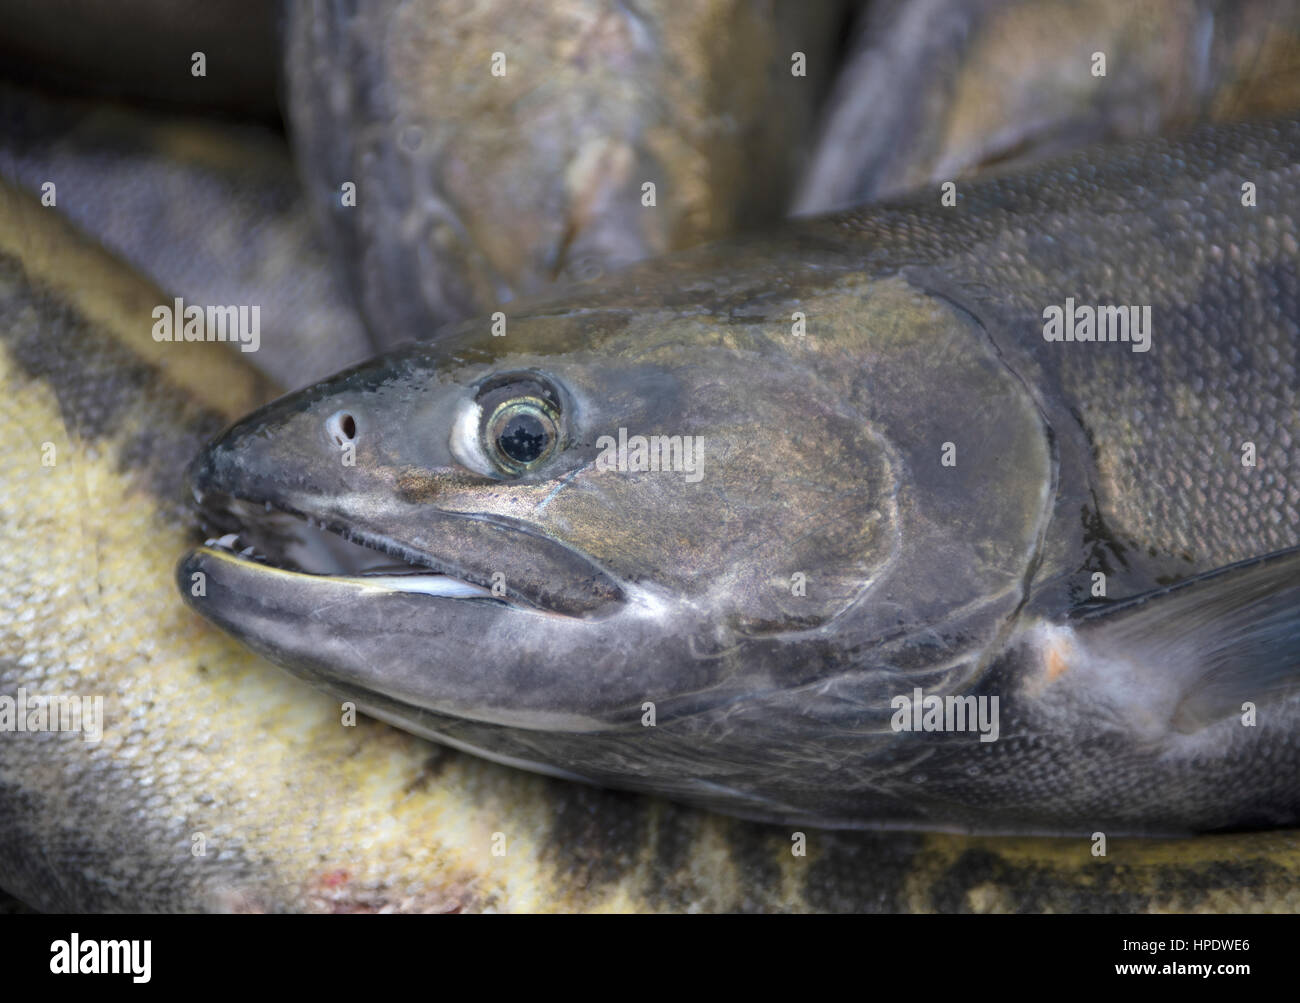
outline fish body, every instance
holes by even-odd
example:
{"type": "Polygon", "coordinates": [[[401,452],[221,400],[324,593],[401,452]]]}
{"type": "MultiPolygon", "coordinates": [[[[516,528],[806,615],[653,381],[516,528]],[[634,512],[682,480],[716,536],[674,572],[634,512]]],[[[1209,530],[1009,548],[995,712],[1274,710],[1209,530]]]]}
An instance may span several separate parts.
{"type": "Polygon", "coordinates": [[[1296,54],[1300,39],[1300,6],[1292,0],[1125,0],[923,0],[916,2],[885,1],[866,5],[824,111],[818,140],[794,201],[795,211],[805,214],[852,206],[1012,164],[1021,166],[1104,141],[1173,132],[1199,121],[1234,121],[1295,111],[1300,93],[1296,54]]]}
{"type": "Polygon", "coordinates": [[[361,715],[350,721],[337,701],[278,670],[186,609],[170,580],[177,555],[192,538],[193,516],[182,506],[178,472],[208,436],[273,393],[240,355],[206,344],[159,345],[149,335],[151,306],[170,298],[74,231],[55,212],[1,185],[0,405],[6,434],[0,444],[0,696],[103,696],[101,739],[32,730],[0,732],[0,886],[33,907],[53,911],[979,911],[1296,911],[1300,906],[1300,847],[1292,830],[1179,839],[1112,839],[1103,856],[1082,840],[785,829],[748,823],[663,801],[544,778],[435,745],[361,715]],[[54,465],[43,464],[45,442],[55,444],[54,465]]]}
{"type": "Polygon", "coordinates": [[[529,8],[504,0],[413,5],[386,0],[359,8],[307,1],[286,5],[286,113],[310,202],[329,235],[341,271],[378,346],[431,337],[439,326],[551,288],[558,281],[592,281],[625,264],[780,219],[812,143],[817,108],[836,68],[834,46],[846,4],[834,0],[787,6],[759,0],[699,0],[693,3],[570,0],[529,8]]]}
{"type": "Polygon", "coordinates": [[[1300,811],[1300,769],[1291,739],[1300,713],[1296,655],[1300,487],[1296,480],[1297,231],[1300,124],[1285,121],[1205,128],[1181,138],[1124,145],[960,188],[954,205],[934,191],[637,266],[588,295],[544,301],[511,313],[503,336],[485,320],[371,362],[254,413],[195,461],[190,486],[213,533],[237,534],[245,557],[217,544],[183,559],[177,577],[189,605],[270,659],[387,722],[513,766],[656,794],[747,817],[790,824],[1061,833],[1168,833],[1294,824],[1300,811]]]}

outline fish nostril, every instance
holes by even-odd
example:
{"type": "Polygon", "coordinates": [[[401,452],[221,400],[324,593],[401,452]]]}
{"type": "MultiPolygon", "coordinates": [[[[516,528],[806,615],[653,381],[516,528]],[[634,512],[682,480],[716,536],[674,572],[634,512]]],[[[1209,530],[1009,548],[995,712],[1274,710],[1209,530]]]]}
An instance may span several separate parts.
{"type": "Polygon", "coordinates": [[[326,422],[326,430],[331,439],[340,446],[355,439],[357,430],[354,416],[346,411],[338,411],[329,417],[326,422]]]}

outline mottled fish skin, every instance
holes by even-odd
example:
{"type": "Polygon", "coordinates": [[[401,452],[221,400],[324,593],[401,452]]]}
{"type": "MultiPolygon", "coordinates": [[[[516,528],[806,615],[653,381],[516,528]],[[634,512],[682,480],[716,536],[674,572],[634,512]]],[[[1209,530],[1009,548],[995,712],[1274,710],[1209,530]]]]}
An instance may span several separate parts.
{"type": "Polygon", "coordinates": [[[144,317],[160,293],[70,232],[53,213],[0,186],[0,424],[0,695],[31,692],[105,695],[104,739],[94,746],[73,735],[0,733],[0,886],[40,909],[68,911],[316,910],[711,911],[1297,911],[1300,907],[1300,839],[1290,831],[1170,841],[1112,840],[1107,857],[1095,857],[1082,841],[808,831],[806,857],[793,856],[790,831],[743,823],[658,801],[551,781],[445,749],[365,718],[341,728],[338,704],[282,673],[184,611],[168,578],[191,521],[178,513],[177,467],[211,431],[269,394],[251,367],[202,345],[172,346],[156,355],[144,317]],[[40,467],[41,444],[56,443],[56,467],[40,467]],[[505,858],[490,855],[496,831],[508,838],[505,858]],[[207,835],[207,856],[191,854],[196,831],[207,835]]]}
{"type": "Polygon", "coordinates": [[[1022,165],[1107,140],[1168,133],[1202,120],[1236,121],[1300,109],[1300,4],[1292,0],[1007,0],[886,0],[867,4],[830,98],[814,155],[794,202],[795,213],[809,214],[852,206],[1012,164],[1022,165]],[[1097,53],[1105,57],[1104,75],[1095,74],[1097,53]]]}
{"type": "Polygon", "coordinates": [[[52,183],[53,207],[162,288],[192,305],[257,306],[264,336],[247,360],[290,389],[308,384],[372,354],[372,346],[347,297],[334,278],[331,262],[313,224],[283,136],[266,126],[230,123],[43,94],[0,83],[0,176],[38,195],[52,183]]]}
{"type": "Polygon", "coordinates": [[[624,3],[619,0],[572,0],[525,6],[506,0],[409,4],[388,0],[360,7],[298,0],[286,6],[287,117],[314,210],[325,223],[342,269],[378,345],[431,337],[439,326],[565,281],[593,279],[624,264],[779,219],[810,148],[816,108],[834,72],[834,49],[845,5],[838,0],[792,5],[752,0],[624,3]],[[654,206],[642,205],[646,182],[655,184],[654,206]],[[355,184],[355,204],[344,204],[344,183],[355,184]],[[495,53],[504,58],[504,75],[492,74],[495,53]],[[803,57],[802,74],[793,75],[795,53],[803,57]]]}
{"type": "Polygon", "coordinates": [[[954,207],[930,192],[637,266],[585,296],[550,300],[512,313],[505,338],[478,322],[365,365],[250,416],[195,462],[191,483],[208,519],[277,559],[290,552],[256,516],[264,504],[306,516],[355,540],[486,589],[501,577],[500,601],[417,594],[398,585],[281,570],[209,548],[188,556],[177,577],[205,574],[208,592],[190,605],[279,664],[399,726],[516,765],[659,794],[752,818],[822,826],[890,826],[1008,832],[1153,834],[1295,824],[1300,811],[1295,554],[1127,606],[1117,602],[1300,544],[1300,482],[1296,480],[1300,124],[1281,119],[1090,151],[1036,171],[963,186],[954,207]],[[499,385],[555,401],[561,447],[534,470],[507,477],[474,452],[499,385]],[[898,733],[893,700],[915,691],[1001,699],[1002,738],[984,744],[969,733],[898,733]],[[1067,301],[1150,307],[1148,345],[1047,342],[1044,310],[1067,301]],[[701,436],[708,445],[703,479],[602,467],[600,436],[630,433],[701,436]],[[333,415],[348,414],[357,462],[345,464],[328,430],[333,415]],[[1100,571],[1113,611],[1077,618],[1100,571]],[[1237,719],[1247,701],[1261,709],[1254,728],[1237,719]]]}

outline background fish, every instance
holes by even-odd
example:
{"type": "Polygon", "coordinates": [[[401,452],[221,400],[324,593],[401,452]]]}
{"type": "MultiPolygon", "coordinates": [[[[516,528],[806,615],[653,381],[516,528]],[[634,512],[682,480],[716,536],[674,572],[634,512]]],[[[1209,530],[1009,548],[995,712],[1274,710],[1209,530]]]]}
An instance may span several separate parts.
{"type": "Polygon", "coordinates": [[[830,78],[843,4],[830,0],[794,5],[745,0],[688,3],[573,0],[528,8],[503,0],[411,5],[387,1],[360,8],[302,1],[287,6],[288,119],[313,209],[326,225],[342,270],[379,345],[430,336],[439,325],[546,288],[558,279],[590,279],[636,260],[781,218],[797,169],[807,157],[818,102],[830,78]],[[642,205],[645,183],[655,184],[655,205],[642,205]],[[355,205],[345,204],[342,185],[356,185],[355,205]]]}
{"type": "Polygon", "coordinates": [[[844,4],[825,0],[798,6],[727,0],[701,5],[630,5],[593,0],[553,5],[533,20],[495,5],[379,5],[356,11],[303,0],[287,5],[288,115],[315,212],[330,234],[342,271],[378,344],[430,338],[440,325],[561,283],[594,279],[628,263],[798,214],[827,211],[1116,138],[1158,134],[1205,118],[1232,122],[1300,107],[1300,5],[1293,0],[1141,0],[933,0],[844,4]],[[847,53],[840,51],[849,17],[861,19],[847,53]],[[657,184],[655,208],[640,204],[645,180],[657,184]],[[804,53],[806,78],[790,74],[794,52],[804,53]],[[344,204],[343,183],[359,185],[356,205],[344,204]],[[492,54],[504,56],[505,76],[492,76],[492,54]],[[1105,75],[1093,75],[1098,51],[1106,57],[1105,75]]]}
{"type": "Polygon", "coordinates": [[[1014,163],[1027,163],[1107,140],[1168,132],[1200,120],[1236,121],[1300,108],[1300,5],[1291,0],[925,0],[884,0],[866,5],[824,113],[816,151],[794,199],[794,212],[805,214],[846,207],[1014,163]]]}

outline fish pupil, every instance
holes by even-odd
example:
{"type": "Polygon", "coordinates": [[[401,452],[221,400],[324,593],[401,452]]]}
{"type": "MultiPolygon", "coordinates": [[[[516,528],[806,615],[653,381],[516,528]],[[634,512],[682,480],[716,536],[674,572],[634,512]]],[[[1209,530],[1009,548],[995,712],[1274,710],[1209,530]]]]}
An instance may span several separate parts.
{"type": "Polygon", "coordinates": [[[497,441],[502,452],[514,462],[524,464],[534,461],[543,453],[547,440],[547,434],[544,424],[533,414],[516,414],[508,420],[497,441]]]}

